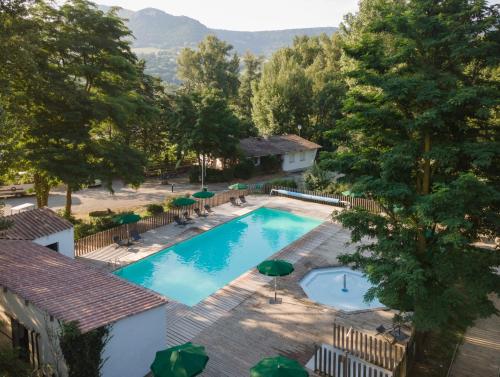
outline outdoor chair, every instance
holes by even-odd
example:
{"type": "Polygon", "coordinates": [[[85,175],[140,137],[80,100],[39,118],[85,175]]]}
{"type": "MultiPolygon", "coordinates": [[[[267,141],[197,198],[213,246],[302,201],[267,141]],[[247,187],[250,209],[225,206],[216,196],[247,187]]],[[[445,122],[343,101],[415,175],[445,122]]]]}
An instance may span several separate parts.
{"type": "Polygon", "coordinates": [[[204,213],[203,214],[199,208],[194,208],[194,211],[198,217],[207,217],[208,215],[204,213]]]}
{"type": "Polygon", "coordinates": [[[174,216],[174,220],[176,224],[176,225],[183,226],[187,225],[187,222],[183,220],[178,216],[176,216],[178,215],[174,216]]]}
{"type": "Polygon", "coordinates": [[[117,247],[126,246],[126,243],[122,240],[121,240],[119,236],[113,236],[112,241],[113,239],[113,241],[116,246],[117,247]]]}
{"type": "Polygon", "coordinates": [[[240,203],[237,202],[235,197],[230,197],[230,201],[233,206],[241,206],[240,203]]]}
{"type": "Polygon", "coordinates": [[[130,237],[131,237],[133,241],[140,241],[142,238],[139,233],[136,229],[134,229],[130,231],[130,237]]]}
{"type": "Polygon", "coordinates": [[[239,198],[240,202],[244,204],[248,204],[247,203],[246,199],[244,195],[240,195],[239,198]]]}
{"type": "Polygon", "coordinates": [[[210,205],[206,204],[205,203],[204,208],[205,210],[210,213],[215,212],[211,209],[210,205]]]}
{"type": "Polygon", "coordinates": [[[194,220],[191,216],[190,218],[188,211],[185,211],[183,214],[183,216],[186,222],[194,222],[194,220]]]}

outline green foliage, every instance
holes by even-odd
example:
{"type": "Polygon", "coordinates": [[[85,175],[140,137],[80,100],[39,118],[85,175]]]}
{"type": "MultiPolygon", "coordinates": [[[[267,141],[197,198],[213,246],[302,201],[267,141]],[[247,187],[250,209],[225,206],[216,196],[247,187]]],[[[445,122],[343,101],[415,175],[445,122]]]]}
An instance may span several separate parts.
{"type": "Polygon", "coordinates": [[[197,50],[193,50],[189,48],[184,49],[179,56],[178,61],[178,74],[184,85],[188,90],[204,91],[210,88],[219,90],[225,98],[230,98],[236,95],[239,84],[238,78],[239,72],[239,59],[237,55],[232,53],[232,46],[212,35],[208,35],[199,45],[197,50]]]}
{"type": "Polygon", "coordinates": [[[29,364],[20,359],[17,351],[9,347],[2,346],[0,349],[0,377],[27,377],[31,376],[31,369],[29,364]]]}
{"type": "Polygon", "coordinates": [[[61,332],[59,338],[61,348],[68,370],[68,377],[100,377],[102,368],[105,362],[102,357],[103,351],[109,340],[109,327],[102,327],[82,334],[76,322],[62,323],[61,332]]]}
{"type": "Polygon", "coordinates": [[[259,168],[262,173],[266,174],[275,173],[281,171],[282,165],[282,163],[281,159],[277,156],[273,155],[271,156],[262,156],[260,159],[260,163],[259,168]]]}
{"type": "Polygon", "coordinates": [[[0,234],[3,230],[4,231],[14,224],[13,223],[11,220],[10,220],[4,217],[4,203],[0,201],[0,234]]]}
{"type": "Polygon", "coordinates": [[[498,63],[498,13],[496,8],[481,1],[463,2],[456,1],[444,2],[422,1],[396,2],[368,0],[362,3],[358,15],[348,17],[342,37],[349,88],[344,105],[345,116],[330,137],[338,136],[339,149],[329,162],[329,167],[346,174],[345,180],[378,202],[385,210],[385,215],[373,214],[361,209],[341,213],[339,220],[352,231],[352,241],[368,240],[352,255],[344,255],[341,261],[363,268],[375,287],[369,291],[368,298],[376,296],[387,306],[414,313],[412,319],[420,342],[427,331],[435,331],[449,325],[469,325],[476,317],[489,315],[496,311],[487,295],[492,292],[499,292],[500,282],[496,269],[500,263],[498,252],[478,248],[474,243],[480,235],[493,235],[498,229],[500,199],[498,173],[494,171],[499,165],[498,124],[495,111],[498,104],[498,79],[489,73],[498,63]]]}
{"type": "Polygon", "coordinates": [[[290,188],[294,188],[294,189],[298,187],[297,182],[293,179],[280,178],[272,180],[269,182],[267,182],[273,186],[276,186],[290,188]]]}
{"type": "Polygon", "coordinates": [[[324,138],[324,132],[334,127],[336,122],[341,116],[341,104],[344,98],[346,87],[341,71],[340,62],[341,54],[337,35],[329,38],[324,35],[317,37],[297,37],[292,47],[279,50],[272,57],[270,61],[265,64],[261,79],[254,87],[253,108],[253,119],[261,134],[276,135],[287,133],[298,133],[298,125],[302,126],[301,135],[319,142],[328,149],[330,141],[324,138]]]}
{"type": "Polygon", "coordinates": [[[239,141],[239,121],[230,109],[227,101],[219,90],[208,89],[201,92],[181,93],[176,97],[170,127],[170,139],[178,144],[180,149],[184,152],[193,152],[198,156],[228,159],[237,157],[236,147],[239,141]]]}
{"type": "Polygon", "coordinates": [[[156,204],[148,204],[146,208],[149,215],[153,216],[158,215],[164,212],[164,209],[162,205],[156,204]]]}
{"type": "MultiPolygon", "coordinates": [[[[205,168],[206,176],[203,182],[210,183],[228,182],[234,178],[234,168],[229,167],[231,168],[221,169],[205,168]]],[[[190,183],[201,183],[201,172],[198,166],[195,166],[191,168],[189,176],[190,183]]]]}
{"type": "Polygon", "coordinates": [[[248,159],[244,159],[234,166],[234,178],[244,179],[248,179],[252,177],[255,171],[255,166],[252,161],[253,160],[248,159]]]}
{"type": "Polygon", "coordinates": [[[319,191],[323,191],[330,185],[331,181],[329,174],[329,172],[321,168],[318,164],[314,164],[313,166],[304,173],[304,179],[305,185],[307,190],[319,191]]]}

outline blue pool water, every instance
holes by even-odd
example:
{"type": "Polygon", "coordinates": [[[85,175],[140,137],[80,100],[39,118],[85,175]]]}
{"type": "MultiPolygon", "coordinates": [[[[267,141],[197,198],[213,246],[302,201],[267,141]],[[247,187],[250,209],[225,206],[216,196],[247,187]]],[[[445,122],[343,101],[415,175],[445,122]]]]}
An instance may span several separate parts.
{"type": "Polygon", "coordinates": [[[308,232],[320,224],[319,220],[295,215],[287,212],[266,208],[260,208],[256,210],[175,245],[116,271],[115,274],[131,282],[145,287],[190,306],[196,304],[233,280],[308,232]]]}

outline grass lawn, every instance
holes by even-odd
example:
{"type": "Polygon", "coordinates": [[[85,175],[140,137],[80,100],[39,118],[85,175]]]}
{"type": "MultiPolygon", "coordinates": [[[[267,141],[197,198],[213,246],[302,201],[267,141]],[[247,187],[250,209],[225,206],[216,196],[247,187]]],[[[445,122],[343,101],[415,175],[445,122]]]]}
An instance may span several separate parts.
{"type": "Polygon", "coordinates": [[[457,343],[459,343],[464,333],[465,329],[453,328],[449,327],[438,333],[434,333],[430,334],[424,352],[425,356],[423,361],[419,362],[415,362],[414,366],[408,377],[446,377],[457,343]]]}

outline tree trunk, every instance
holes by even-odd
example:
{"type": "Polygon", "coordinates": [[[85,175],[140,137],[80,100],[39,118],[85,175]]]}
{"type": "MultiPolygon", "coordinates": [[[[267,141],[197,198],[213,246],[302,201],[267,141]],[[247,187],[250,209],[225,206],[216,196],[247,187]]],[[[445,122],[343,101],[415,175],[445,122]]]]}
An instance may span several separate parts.
{"type": "Polygon", "coordinates": [[[66,198],[64,215],[65,217],[69,217],[71,216],[72,208],[72,189],[70,185],[68,184],[66,188],[66,198]]]}
{"type": "Polygon", "coordinates": [[[429,332],[425,331],[415,331],[415,351],[416,349],[415,357],[416,361],[420,361],[424,360],[425,356],[424,352],[429,332]]]}
{"type": "MultiPolygon", "coordinates": [[[[431,177],[431,168],[430,159],[428,156],[424,156],[423,173],[422,184],[422,188],[421,192],[423,195],[427,195],[430,193],[431,177]]],[[[424,155],[428,154],[431,149],[431,140],[429,132],[427,131],[424,136],[424,155]]]]}
{"type": "Polygon", "coordinates": [[[44,207],[48,205],[48,198],[50,189],[50,185],[47,178],[43,175],[39,173],[34,173],[34,187],[37,203],[37,207],[40,208],[44,207]]]}

